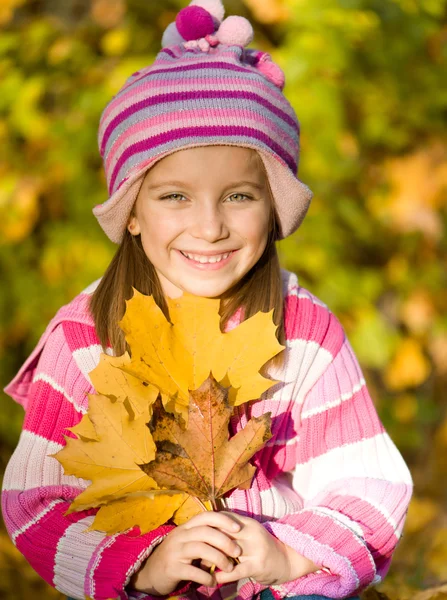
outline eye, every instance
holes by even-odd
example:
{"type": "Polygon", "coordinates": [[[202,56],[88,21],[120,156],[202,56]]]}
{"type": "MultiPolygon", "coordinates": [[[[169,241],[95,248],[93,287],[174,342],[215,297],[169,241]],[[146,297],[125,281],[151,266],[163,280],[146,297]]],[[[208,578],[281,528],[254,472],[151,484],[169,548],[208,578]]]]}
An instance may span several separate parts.
{"type": "MultiPolygon", "coordinates": [[[[239,197],[243,199],[247,199],[249,200],[253,199],[249,196],[241,193],[236,193],[229,196],[229,199],[231,199],[235,197],[239,197]]],[[[240,200],[238,201],[242,201],[244,200],[240,200]]]]}
{"type": "Polygon", "coordinates": [[[174,193],[160,198],[162,200],[169,199],[169,200],[171,199],[175,201],[179,200],[181,198],[185,198],[183,195],[174,193]]]}

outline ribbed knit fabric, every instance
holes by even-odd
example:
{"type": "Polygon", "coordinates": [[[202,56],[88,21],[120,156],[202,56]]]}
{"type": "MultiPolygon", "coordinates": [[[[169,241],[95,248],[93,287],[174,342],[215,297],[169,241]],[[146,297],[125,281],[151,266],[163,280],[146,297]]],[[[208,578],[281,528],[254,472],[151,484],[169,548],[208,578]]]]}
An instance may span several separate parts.
{"type": "MultiPolygon", "coordinates": [[[[260,401],[238,407],[230,427],[238,432],[250,418],[271,411],[273,436],[265,448],[253,457],[257,471],[250,490],[235,490],[225,499],[227,509],[260,520],[269,532],[323,568],[281,586],[270,586],[275,598],[312,594],[344,599],[383,579],[390,566],[391,558],[400,537],[412,491],[412,478],[403,458],[382,425],[369,394],[357,360],[339,321],[320,300],[298,284],[297,275],[282,269],[287,346],[285,367],[279,369],[269,368],[268,375],[281,381],[263,394],[260,401]]],[[[101,348],[86,303],[97,281],[56,314],[35,349],[5,391],[27,408],[20,440],[6,470],[2,494],[2,511],[11,539],[41,577],[64,594],[78,599],[89,596],[95,600],[152,598],[125,588],[131,577],[152,550],[174,526],[166,525],[140,537],[138,528],[110,536],[95,531],[85,532],[97,509],[63,516],[72,501],[90,482],[63,474],[60,462],[48,456],[63,448],[65,429],[78,423],[88,407],[88,393],[94,393],[87,374],[98,364],[101,348]]],[[[211,590],[202,587],[181,598],[249,599],[267,587],[246,580],[211,590]]],[[[237,314],[226,330],[239,324],[237,314]]]]}
{"type": "Polygon", "coordinates": [[[179,45],[161,50],[153,64],[132,75],[103,111],[98,134],[99,151],[103,159],[110,196],[114,193],[123,182],[129,170],[144,160],[153,159],[167,150],[184,148],[193,143],[224,144],[228,141],[241,146],[252,145],[276,154],[293,173],[297,172],[297,158],[299,142],[299,125],[295,112],[281,91],[255,67],[261,52],[236,46],[214,49],[205,54],[198,49],[186,50],[179,45]]]}

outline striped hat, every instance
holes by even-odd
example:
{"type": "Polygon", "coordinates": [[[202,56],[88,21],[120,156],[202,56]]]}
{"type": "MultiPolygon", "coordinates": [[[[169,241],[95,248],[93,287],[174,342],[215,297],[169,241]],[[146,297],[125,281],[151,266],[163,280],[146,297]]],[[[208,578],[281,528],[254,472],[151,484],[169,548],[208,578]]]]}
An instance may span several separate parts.
{"type": "Polygon", "coordinates": [[[101,116],[98,135],[99,150],[103,160],[109,193],[107,201],[94,207],[93,212],[108,237],[117,244],[122,240],[132,208],[147,170],[166,155],[185,148],[210,145],[233,145],[251,148],[257,151],[263,161],[279,218],[280,239],[288,236],[299,227],[307,211],[312,195],[310,189],[297,178],[299,151],[299,124],[294,110],[282,92],[285,82],[284,74],[267,53],[245,47],[253,40],[253,30],[248,20],[238,16],[225,17],[221,0],[193,0],[190,5],[180,11],[175,22],[170,24],[163,35],[161,50],[152,64],[131,75],[105,108],[101,116]]]}

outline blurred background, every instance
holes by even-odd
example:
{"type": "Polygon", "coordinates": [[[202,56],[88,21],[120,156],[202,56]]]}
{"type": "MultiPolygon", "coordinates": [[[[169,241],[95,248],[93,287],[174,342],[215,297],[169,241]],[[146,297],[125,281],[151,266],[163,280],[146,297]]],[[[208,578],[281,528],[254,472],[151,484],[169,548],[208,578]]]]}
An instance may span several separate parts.
{"type": "MultiPolygon", "coordinates": [[[[447,264],[446,241],[447,201],[446,74],[447,36],[446,0],[226,0],[226,13],[247,16],[256,28],[254,46],[269,52],[286,73],[285,93],[294,106],[302,126],[300,177],[316,194],[304,223],[294,235],[278,244],[283,267],[298,273],[300,283],[322,299],[341,320],[362,366],[372,396],[385,427],[407,461],[416,485],[404,532],[386,579],[377,589],[393,599],[414,598],[418,591],[447,584],[447,264]]],[[[1,388],[8,383],[33,348],[56,311],[103,273],[117,248],[104,235],[90,210],[106,199],[107,191],[95,137],[101,110],[130,74],[154,60],[164,30],[187,0],[0,0],[0,336],[1,388]]],[[[35,574],[11,543],[2,524],[0,531],[0,597],[7,599],[49,599],[62,597],[35,574]]],[[[0,391],[0,469],[4,469],[18,439],[24,410],[0,391]]]]}

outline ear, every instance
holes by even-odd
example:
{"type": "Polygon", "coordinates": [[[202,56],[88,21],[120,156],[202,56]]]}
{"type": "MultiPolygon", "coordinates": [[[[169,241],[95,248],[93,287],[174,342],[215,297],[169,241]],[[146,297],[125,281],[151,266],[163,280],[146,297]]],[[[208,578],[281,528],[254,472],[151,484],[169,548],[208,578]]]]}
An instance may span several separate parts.
{"type": "Polygon", "coordinates": [[[128,231],[133,235],[135,236],[140,234],[141,230],[139,222],[137,217],[133,214],[131,214],[127,226],[128,231]]]}

